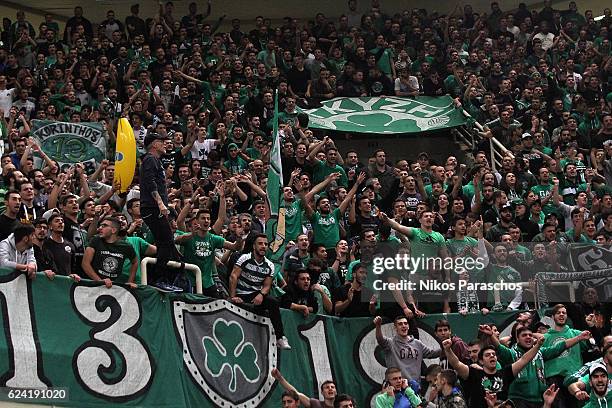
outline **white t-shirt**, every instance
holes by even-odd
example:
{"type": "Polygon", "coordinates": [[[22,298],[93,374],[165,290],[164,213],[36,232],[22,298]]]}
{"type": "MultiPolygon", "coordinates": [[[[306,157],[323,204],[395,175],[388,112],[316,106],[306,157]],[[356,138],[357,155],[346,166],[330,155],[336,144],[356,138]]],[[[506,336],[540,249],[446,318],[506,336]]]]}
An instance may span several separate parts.
{"type": "Polygon", "coordinates": [[[4,118],[8,118],[10,114],[10,109],[12,105],[15,88],[11,88],[11,89],[0,90],[0,107],[4,112],[4,118]]]}
{"type": "Polygon", "coordinates": [[[537,33],[537,34],[533,36],[532,41],[537,38],[541,40],[542,42],[542,49],[547,50],[552,47],[552,46],[554,42],[554,34],[550,33],[546,34],[541,33],[537,33]]]}
{"type": "Polygon", "coordinates": [[[196,139],[190,151],[192,159],[202,160],[206,159],[209,152],[215,147],[219,140],[211,139],[205,139],[202,143],[196,139]]]}
{"type": "Polygon", "coordinates": [[[405,92],[414,90],[418,90],[420,89],[418,80],[416,76],[409,76],[408,83],[409,84],[411,89],[410,89],[403,83],[402,82],[400,78],[395,78],[394,89],[396,91],[400,91],[405,92]]]}

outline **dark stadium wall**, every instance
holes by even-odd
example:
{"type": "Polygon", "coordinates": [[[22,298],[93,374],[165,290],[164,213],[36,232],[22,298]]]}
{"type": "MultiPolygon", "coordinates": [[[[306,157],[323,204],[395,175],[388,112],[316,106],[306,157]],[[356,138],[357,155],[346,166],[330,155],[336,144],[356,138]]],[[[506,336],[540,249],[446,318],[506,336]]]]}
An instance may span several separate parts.
{"type": "Polygon", "coordinates": [[[413,135],[356,135],[348,139],[342,136],[332,136],[340,151],[345,152],[351,148],[357,151],[361,163],[367,164],[369,155],[378,149],[385,149],[388,163],[395,163],[395,161],[409,157],[414,159],[419,152],[427,152],[431,159],[439,163],[446,159],[449,155],[454,155],[461,162],[465,163],[466,159],[465,155],[454,142],[452,137],[448,131],[439,132],[425,133],[413,135]]]}
{"type": "MultiPolygon", "coordinates": [[[[273,20],[273,25],[277,25],[287,15],[301,20],[312,19],[317,12],[322,12],[329,18],[336,18],[348,11],[347,0],[310,0],[306,1],[294,0],[270,0],[262,1],[230,0],[224,1],[212,0],[212,13],[207,21],[213,21],[223,15],[228,16],[220,29],[225,30],[229,27],[232,18],[238,18],[242,20],[243,29],[253,29],[254,16],[260,15],[273,20]]],[[[112,9],[122,22],[130,13],[129,9],[132,4],[140,3],[140,16],[144,18],[152,16],[158,10],[158,1],[146,0],[63,0],[51,2],[47,0],[30,0],[24,4],[17,1],[0,0],[0,14],[15,20],[15,11],[24,8],[28,19],[36,28],[44,19],[44,13],[48,12],[56,15],[59,22],[63,23],[73,15],[74,6],[83,6],[84,15],[94,23],[98,23],[106,18],[106,11],[112,9]]],[[[393,13],[407,9],[424,8],[430,12],[451,13],[458,2],[442,2],[433,4],[425,0],[413,0],[409,2],[402,0],[381,0],[382,11],[393,13]]],[[[187,9],[192,0],[174,0],[174,16],[179,18],[187,13],[187,9]]],[[[605,6],[597,0],[579,1],[579,12],[591,8],[597,12],[605,6]]],[[[490,0],[472,0],[465,3],[471,4],[474,10],[482,12],[490,10],[490,0]]],[[[358,12],[366,12],[370,9],[371,0],[358,0],[358,12]]],[[[508,11],[517,6],[520,1],[504,2],[500,2],[502,11],[508,11]]],[[[552,5],[562,10],[566,8],[568,1],[554,1],[552,5]]],[[[529,6],[540,8],[542,1],[522,0],[529,6]]],[[[199,13],[205,12],[206,1],[196,1],[199,13]]]]}

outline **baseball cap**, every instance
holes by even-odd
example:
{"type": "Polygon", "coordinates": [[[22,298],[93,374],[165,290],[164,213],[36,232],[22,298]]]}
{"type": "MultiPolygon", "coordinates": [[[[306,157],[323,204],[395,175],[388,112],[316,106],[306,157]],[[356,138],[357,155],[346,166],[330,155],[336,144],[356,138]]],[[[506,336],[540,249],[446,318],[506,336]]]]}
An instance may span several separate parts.
{"type": "Polygon", "coordinates": [[[59,209],[55,208],[53,208],[44,212],[42,216],[47,222],[50,222],[50,219],[52,215],[56,214],[60,214],[60,213],[59,209]]]}
{"type": "Polygon", "coordinates": [[[589,373],[590,375],[594,373],[595,371],[600,370],[605,371],[603,372],[607,373],[607,369],[605,365],[601,363],[594,363],[589,369],[589,373]]]}
{"type": "Polygon", "coordinates": [[[503,205],[500,210],[500,212],[505,210],[512,211],[512,209],[513,209],[511,204],[510,203],[506,203],[508,204],[503,205]]]}
{"type": "Polygon", "coordinates": [[[57,212],[54,212],[56,213],[52,213],[49,217],[48,220],[47,220],[49,224],[56,218],[61,217],[59,218],[63,218],[63,215],[61,213],[57,212]]]}
{"type": "Polygon", "coordinates": [[[533,138],[533,135],[529,134],[531,133],[526,132],[522,134],[521,139],[529,138],[533,138]]]}
{"type": "Polygon", "coordinates": [[[155,132],[149,132],[145,137],[144,142],[144,146],[147,147],[156,140],[166,140],[169,138],[168,137],[155,132]]]}
{"type": "Polygon", "coordinates": [[[540,321],[536,323],[534,327],[534,330],[538,330],[540,327],[544,327],[548,329],[551,327],[543,321],[540,321]]]}

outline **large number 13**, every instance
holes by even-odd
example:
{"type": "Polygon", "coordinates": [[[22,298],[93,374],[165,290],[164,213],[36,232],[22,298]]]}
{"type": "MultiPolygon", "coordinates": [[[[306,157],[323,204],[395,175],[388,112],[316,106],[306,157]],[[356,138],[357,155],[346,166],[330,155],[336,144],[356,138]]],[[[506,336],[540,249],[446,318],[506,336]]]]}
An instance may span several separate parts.
{"type": "MultiPolygon", "coordinates": [[[[101,398],[119,401],[131,399],[146,391],[153,378],[153,363],[148,349],[136,335],[136,331],[140,323],[141,314],[138,302],[132,293],[122,287],[114,286],[110,289],[100,286],[75,286],[71,294],[73,304],[81,319],[93,328],[90,339],[76,350],[73,361],[76,378],[87,391],[101,398]],[[109,378],[118,366],[116,359],[120,360],[121,368],[115,378],[109,378]]],[[[0,293],[8,326],[6,332],[9,351],[9,371],[0,378],[0,386],[38,388],[50,387],[52,383],[43,376],[42,357],[33,317],[31,295],[25,275],[13,276],[0,280],[0,293]]]]}

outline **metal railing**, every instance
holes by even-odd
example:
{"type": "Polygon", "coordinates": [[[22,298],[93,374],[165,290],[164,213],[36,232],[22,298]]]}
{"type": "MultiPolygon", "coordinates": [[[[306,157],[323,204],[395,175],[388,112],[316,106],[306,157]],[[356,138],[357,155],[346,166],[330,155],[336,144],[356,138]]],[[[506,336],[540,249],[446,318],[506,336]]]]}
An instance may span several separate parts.
{"type": "MultiPolygon", "coordinates": [[[[573,282],[546,282],[545,285],[550,286],[567,287],[569,292],[569,299],[571,303],[575,303],[575,290],[573,282]]],[[[494,289],[494,303],[497,304],[501,303],[501,297],[499,289],[494,289]]],[[[517,284],[521,285],[523,291],[530,291],[531,282],[520,282],[517,284]]],[[[536,304],[536,308],[539,309],[541,305],[539,303],[537,293],[537,285],[534,285],[534,293],[536,304]]]]}
{"type": "MultiPolygon", "coordinates": [[[[194,264],[184,263],[184,269],[191,271],[195,274],[196,294],[203,294],[202,280],[202,276],[200,268],[194,264]]],[[[145,257],[141,262],[141,285],[147,285],[147,276],[148,278],[147,269],[149,264],[156,264],[157,260],[156,258],[149,257],[145,257]]],[[[169,261],[167,266],[175,268],[181,268],[181,263],[174,261],[169,261]]]]}
{"type": "Polygon", "coordinates": [[[490,152],[491,156],[490,161],[491,169],[494,171],[502,167],[502,161],[503,157],[508,156],[514,158],[514,155],[500,142],[496,138],[492,137],[488,140],[490,140],[490,152]]]}
{"type": "MultiPolygon", "coordinates": [[[[455,128],[451,131],[455,142],[465,145],[470,151],[475,152],[478,142],[484,137],[478,134],[487,132],[484,126],[477,121],[473,121],[474,129],[468,129],[467,127],[463,126],[455,128]]],[[[489,138],[490,153],[489,162],[492,170],[497,171],[502,165],[502,160],[505,155],[514,158],[514,155],[498,140],[492,136],[489,138]]],[[[466,117],[471,118],[471,115],[463,109],[463,113],[466,117]]]]}
{"type": "Polygon", "coordinates": [[[454,138],[454,142],[457,143],[462,144],[466,146],[470,153],[475,149],[475,141],[473,132],[472,132],[464,126],[460,126],[451,130],[451,134],[452,134],[454,138]]]}

